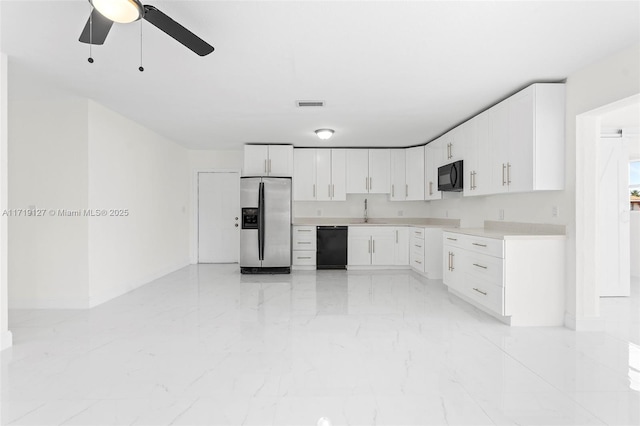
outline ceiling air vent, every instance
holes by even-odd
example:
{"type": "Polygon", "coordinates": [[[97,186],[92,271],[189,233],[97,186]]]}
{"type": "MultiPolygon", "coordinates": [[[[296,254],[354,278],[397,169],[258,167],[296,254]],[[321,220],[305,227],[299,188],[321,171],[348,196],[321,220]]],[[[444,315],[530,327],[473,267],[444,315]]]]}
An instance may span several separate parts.
{"type": "Polygon", "coordinates": [[[297,107],[324,107],[324,101],[305,101],[297,100],[296,103],[297,107]]]}

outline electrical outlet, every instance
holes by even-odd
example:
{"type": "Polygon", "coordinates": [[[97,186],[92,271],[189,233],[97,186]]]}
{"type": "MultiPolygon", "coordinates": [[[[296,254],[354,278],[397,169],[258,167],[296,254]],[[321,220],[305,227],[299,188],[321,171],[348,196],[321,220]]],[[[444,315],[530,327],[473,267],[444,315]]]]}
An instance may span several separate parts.
{"type": "Polygon", "coordinates": [[[559,217],[559,210],[558,206],[552,206],[552,217],[556,218],[559,217]]]}
{"type": "Polygon", "coordinates": [[[499,220],[504,220],[504,209],[499,209],[499,220]]]}
{"type": "Polygon", "coordinates": [[[400,217],[402,217],[404,213],[403,210],[398,210],[397,215],[400,217]]]}
{"type": "Polygon", "coordinates": [[[317,212],[317,216],[321,216],[322,214],[322,210],[318,209],[317,212]]]}

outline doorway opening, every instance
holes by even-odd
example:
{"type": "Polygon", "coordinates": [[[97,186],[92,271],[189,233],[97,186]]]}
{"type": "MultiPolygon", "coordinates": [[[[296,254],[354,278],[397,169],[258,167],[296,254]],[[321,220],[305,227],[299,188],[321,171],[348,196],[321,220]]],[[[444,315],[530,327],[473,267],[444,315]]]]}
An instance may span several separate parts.
{"type": "Polygon", "coordinates": [[[635,226],[636,216],[631,211],[629,177],[629,162],[640,155],[640,94],[601,107],[576,117],[578,143],[581,147],[576,166],[576,241],[579,255],[576,259],[577,305],[577,311],[581,313],[582,329],[606,329],[613,322],[618,327],[629,330],[633,320],[631,311],[638,306],[638,294],[640,290],[640,277],[636,276],[640,262],[640,254],[636,248],[640,232],[635,226]]]}

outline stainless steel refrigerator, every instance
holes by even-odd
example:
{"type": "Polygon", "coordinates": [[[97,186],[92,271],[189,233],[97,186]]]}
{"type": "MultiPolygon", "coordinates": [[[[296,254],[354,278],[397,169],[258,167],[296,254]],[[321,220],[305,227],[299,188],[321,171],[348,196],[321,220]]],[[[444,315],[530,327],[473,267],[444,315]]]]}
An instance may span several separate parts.
{"type": "Polygon", "coordinates": [[[290,273],[291,259],[291,178],[253,177],[242,177],[241,182],[241,188],[240,200],[242,212],[242,222],[240,242],[240,263],[241,273],[290,273]]]}

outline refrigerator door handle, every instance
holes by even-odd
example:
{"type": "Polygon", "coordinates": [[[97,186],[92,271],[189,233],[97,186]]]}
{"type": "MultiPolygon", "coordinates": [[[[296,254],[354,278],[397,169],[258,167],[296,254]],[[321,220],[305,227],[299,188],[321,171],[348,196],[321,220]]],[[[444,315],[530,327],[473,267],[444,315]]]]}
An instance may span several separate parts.
{"type": "Polygon", "coordinates": [[[260,261],[264,260],[264,249],[265,245],[264,236],[265,215],[264,200],[264,182],[260,182],[259,185],[258,215],[258,257],[260,261]]]}

